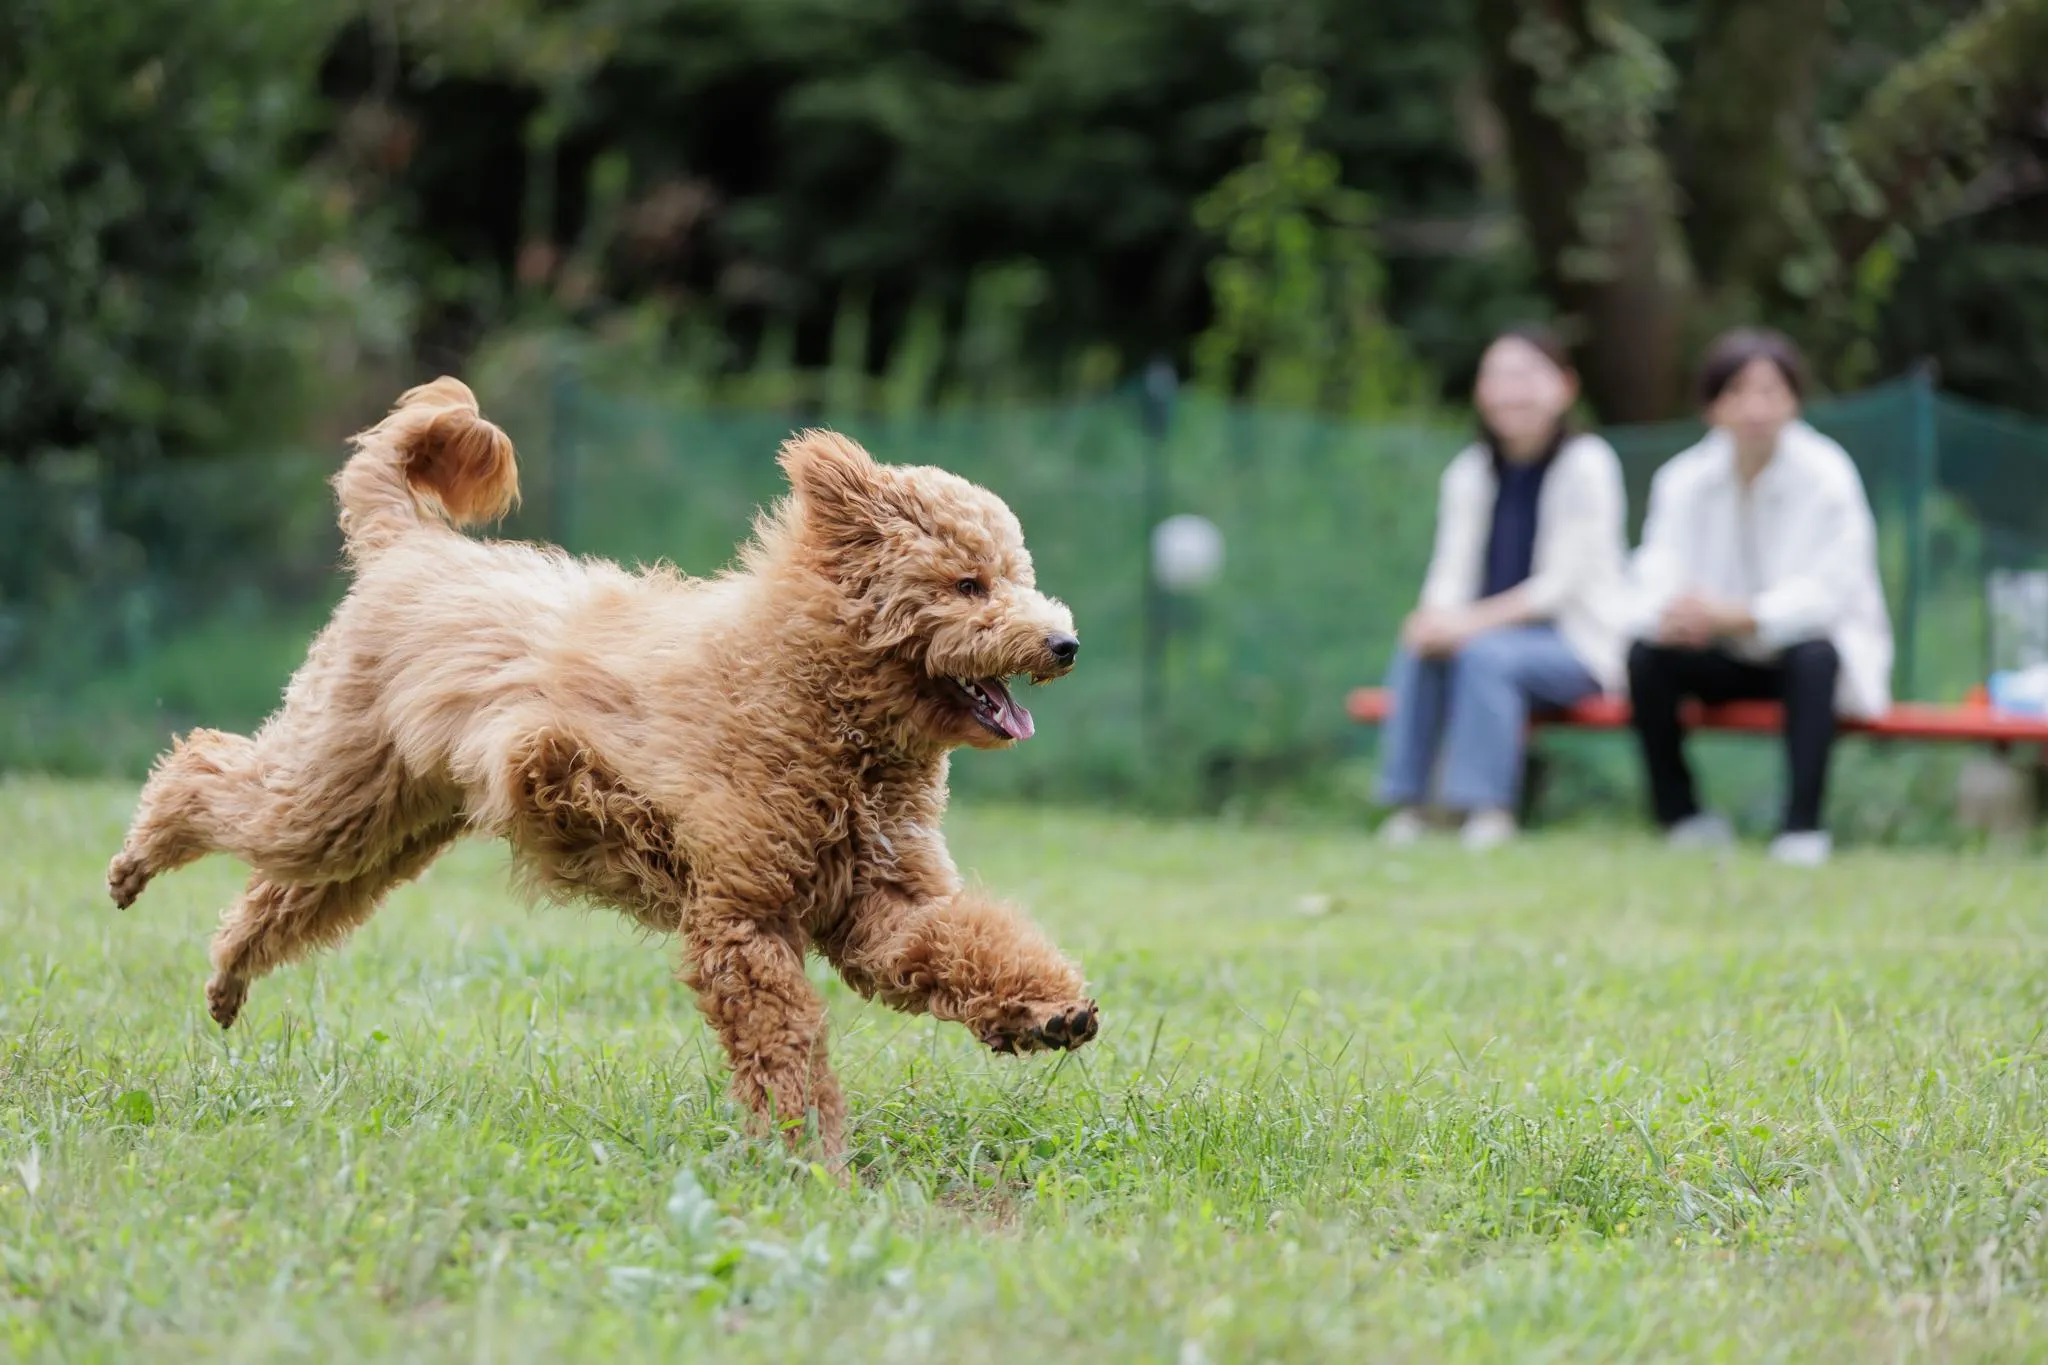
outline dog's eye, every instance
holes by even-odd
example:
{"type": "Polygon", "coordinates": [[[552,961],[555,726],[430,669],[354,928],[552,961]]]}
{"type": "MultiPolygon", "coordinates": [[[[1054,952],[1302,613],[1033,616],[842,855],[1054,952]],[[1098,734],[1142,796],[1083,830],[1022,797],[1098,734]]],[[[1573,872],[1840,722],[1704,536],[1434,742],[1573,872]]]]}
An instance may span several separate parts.
{"type": "Polygon", "coordinates": [[[971,598],[984,596],[986,590],[981,581],[975,578],[964,578],[956,584],[957,591],[963,596],[971,598]]]}

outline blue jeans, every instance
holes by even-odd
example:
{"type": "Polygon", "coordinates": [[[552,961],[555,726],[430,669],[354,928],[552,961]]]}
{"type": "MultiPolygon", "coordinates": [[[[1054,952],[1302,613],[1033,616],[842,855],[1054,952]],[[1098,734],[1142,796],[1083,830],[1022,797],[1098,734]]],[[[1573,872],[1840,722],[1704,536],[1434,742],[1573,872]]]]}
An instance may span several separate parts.
{"type": "Polygon", "coordinates": [[[1444,762],[1440,803],[1453,810],[1514,809],[1521,781],[1525,729],[1531,705],[1567,706],[1599,691],[1599,686],[1552,627],[1538,624],[1492,631],[1474,637],[1450,659],[1419,659],[1404,649],[1396,655],[1387,681],[1393,708],[1384,730],[1379,796],[1391,806],[1423,805],[1440,747],[1444,762]]]}

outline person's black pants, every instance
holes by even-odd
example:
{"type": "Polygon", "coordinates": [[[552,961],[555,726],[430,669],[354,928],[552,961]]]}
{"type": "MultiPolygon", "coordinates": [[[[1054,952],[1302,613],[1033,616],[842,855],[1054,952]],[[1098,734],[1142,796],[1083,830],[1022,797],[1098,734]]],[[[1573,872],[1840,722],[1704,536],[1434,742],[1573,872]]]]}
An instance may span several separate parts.
{"type": "Polygon", "coordinates": [[[1783,702],[1789,782],[1783,824],[1785,833],[1820,830],[1827,770],[1836,728],[1834,701],[1840,662],[1835,646],[1824,640],[1793,645],[1770,664],[1749,663],[1718,650],[1687,650],[1639,642],[1632,648],[1628,662],[1634,728],[1640,742],[1655,818],[1666,828],[1700,813],[1694,781],[1684,753],[1680,706],[1688,697],[1709,704],[1738,700],[1772,700],[1783,702]]]}

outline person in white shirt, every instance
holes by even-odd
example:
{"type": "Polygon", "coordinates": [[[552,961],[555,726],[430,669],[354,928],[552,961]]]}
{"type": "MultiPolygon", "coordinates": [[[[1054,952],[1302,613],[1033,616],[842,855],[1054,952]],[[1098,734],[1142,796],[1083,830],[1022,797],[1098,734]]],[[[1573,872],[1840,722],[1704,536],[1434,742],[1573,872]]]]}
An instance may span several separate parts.
{"type": "Polygon", "coordinates": [[[1776,332],[1742,328],[1715,341],[1701,364],[1699,396],[1712,432],[1655,475],[1641,544],[1633,563],[1633,644],[1628,657],[1629,689],[1655,817],[1675,845],[1721,844],[1733,837],[1726,820],[1702,811],[1683,751],[1682,701],[1776,700],[1784,703],[1788,785],[1781,830],[1771,849],[1779,861],[1814,866],[1831,856],[1821,812],[1837,714],[1874,718],[1889,708],[1893,642],[1878,570],[1874,520],[1858,472],[1843,448],[1799,419],[1805,385],[1803,360],[1791,340],[1776,332]]]}
{"type": "Polygon", "coordinates": [[[1625,496],[1618,458],[1605,440],[1572,432],[1567,421],[1579,387],[1564,345],[1544,328],[1517,328],[1499,335],[1483,355],[1474,391],[1483,436],[1454,459],[1441,479],[1434,550],[1417,609],[1406,621],[1388,682],[1393,704],[1383,736],[1380,798],[1396,809],[1381,832],[1391,842],[1410,842],[1426,829],[1421,813],[1440,763],[1439,804],[1462,815],[1465,846],[1484,850],[1513,837],[1527,716],[1532,705],[1562,706],[1620,685],[1623,675],[1625,496]]]}

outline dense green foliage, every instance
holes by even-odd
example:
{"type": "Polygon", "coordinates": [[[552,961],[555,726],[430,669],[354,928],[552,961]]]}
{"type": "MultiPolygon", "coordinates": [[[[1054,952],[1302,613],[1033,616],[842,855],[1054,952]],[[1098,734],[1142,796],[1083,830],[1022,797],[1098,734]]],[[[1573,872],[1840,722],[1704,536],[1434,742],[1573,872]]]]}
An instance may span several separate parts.
{"type": "Polygon", "coordinates": [[[20,461],[55,451],[82,452],[129,472],[160,456],[245,446],[249,430],[274,433],[316,371],[347,368],[362,353],[401,344],[407,320],[384,291],[387,237],[313,157],[331,117],[315,91],[320,51],[333,34],[333,14],[299,0],[21,0],[0,11],[0,461],[20,461]]]}
{"type": "Polygon", "coordinates": [[[961,864],[1024,901],[1084,963],[1105,1010],[1102,1037],[1066,1060],[991,1058],[960,1030],[866,1006],[821,970],[855,1125],[855,1187],[843,1191],[738,1138],[715,1047],[674,976],[673,951],[603,916],[517,907],[496,850],[463,848],[337,951],[265,979],[227,1036],[203,1015],[204,939],[241,870],[217,860],[167,878],[125,916],[105,904],[98,875],[132,805],[132,789],[0,783],[0,820],[17,835],[0,896],[0,1355],[35,1362],[147,1359],[543,1362],[582,1358],[753,1361],[1722,1360],[1726,1361],[2031,1360],[2043,1349],[2048,1090],[2040,1049],[2042,908],[2032,867],[1995,860],[1863,854],[1806,877],[1741,854],[1724,863],[1677,858],[1629,836],[1544,842],[1480,863],[1432,847],[1391,859],[1357,834],[1309,836],[984,808],[951,821],[961,864]]]}
{"type": "Polygon", "coordinates": [[[1519,313],[1574,311],[1630,356],[1734,313],[1782,316],[1811,332],[1831,373],[1857,380],[1932,350],[1964,390],[2012,405],[2038,405],[2045,265],[2036,151],[2041,0],[1655,1],[1563,6],[1549,30],[1518,0],[1360,5],[1259,0],[935,4],[862,0],[426,0],[402,7],[259,0],[23,0],[0,23],[0,460],[84,450],[119,461],[244,445],[307,420],[298,398],[344,409],[386,381],[376,357],[457,366],[506,325],[564,321],[659,373],[697,375],[699,393],[779,404],[817,397],[773,375],[816,371],[833,357],[897,378],[890,401],[1088,390],[1162,352],[1211,377],[1280,399],[1353,406],[1346,369],[1385,369],[1384,398],[1413,394],[1411,360],[1454,394],[1486,329],[1519,313]],[[1599,289],[1628,282],[1626,226],[1670,211],[1684,230],[1686,292],[1608,308],[1599,289]],[[1260,214],[1327,227],[1321,244],[1246,246],[1260,214]],[[1272,382],[1300,364],[1261,352],[1317,351],[1324,380],[1272,382]],[[1269,87],[1315,107],[1276,135],[1269,87]],[[1568,133],[1544,161],[1546,118],[1568,133]],[[1502,68],[1531,77],[1524,108],[1502,68]]]}

